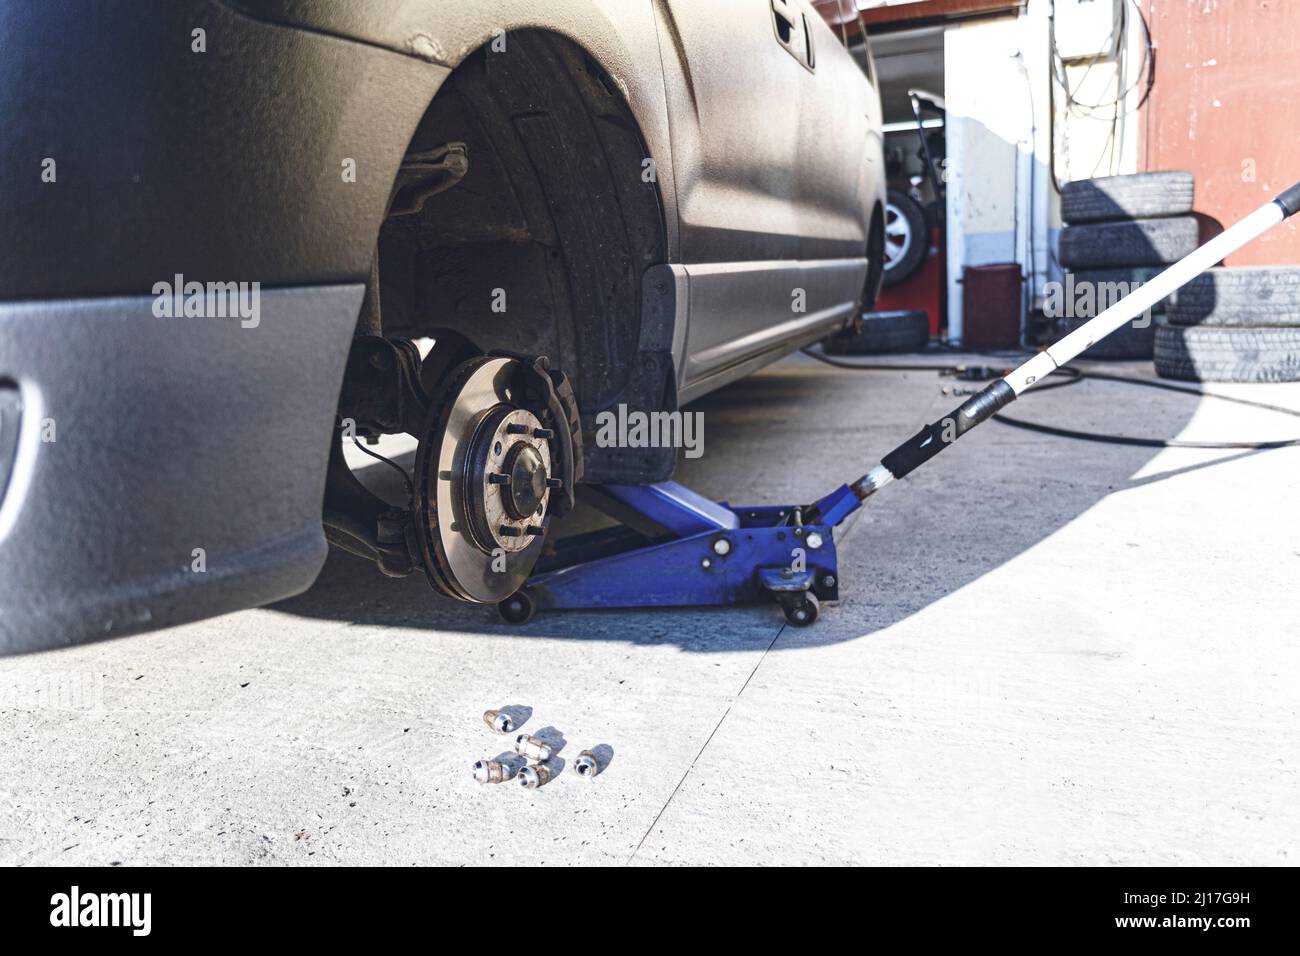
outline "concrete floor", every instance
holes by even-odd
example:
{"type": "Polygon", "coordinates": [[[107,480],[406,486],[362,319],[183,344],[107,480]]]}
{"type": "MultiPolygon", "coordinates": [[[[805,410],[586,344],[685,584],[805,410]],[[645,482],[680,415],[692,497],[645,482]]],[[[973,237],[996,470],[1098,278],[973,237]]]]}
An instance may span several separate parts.
{"type": "MultiPolygon", "coordinates": [[[[1294,864],[1300,861],[1300,447],[1259,453],[1134,448],[1057,439],[991,423],[876,499],[841,547],[846,599],[807,631],[785,627],[774,608],[550,614],[519,630],[498,625],[492,612],[435,599],[421,579],[389,582],[360,561],[334,556],[311,592],[279,605],[150,635],[0,662],[0,862],[15,864],[447,863],[1294,864]],[[481,711],[508,703],[533,710],[524,730],[563,734],[563,773],[539,791],[475,785],[469,765],[509,748],[480,723],[481,711]],[[570,770],[573,756],[596,743],[613,749],[607,772],[588,785],[570,770]]],[[[678,477],[705,493],[747,504],[806,501],[855,476],[918,426],[955,405],[934,373],[839,372],[798,356],[692,406],[705,414],[705,456],[684,464],[678,477]]],[[[1096,381],[1025,398],[1010,413],[1078,428],[1213,440],[1293,437],[1300,421],[1250,407],[1096,381]]],[[[1213,387],[1223,392],[1300,409],[1300,386],[1213,387]]],[[[1106,367],[1149,376],[1139,364],[1106,367]]]]}

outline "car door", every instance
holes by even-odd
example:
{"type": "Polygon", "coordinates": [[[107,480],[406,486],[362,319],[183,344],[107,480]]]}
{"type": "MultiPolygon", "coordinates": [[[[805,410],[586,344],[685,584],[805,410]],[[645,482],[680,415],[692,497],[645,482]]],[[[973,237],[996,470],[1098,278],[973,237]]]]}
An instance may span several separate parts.
{"type": "Polygon", "coordinates": [[[659,0],[659,8],[673,138],[675,172],[686,175],[691,188],[678,197],[681,226],[681,255],[686,263],[794,258],[797,240],[796,216],[789,201],[795,192],[804,64],[788,51],[799,47],[803,39],[790,30],[784,45],[777,30],[774,10],[778,7],[793,17],[786,0],[659,0]]]}
{"type": "Polygon", "coordinates": [[[679,216],[679,256],[689,284],[689,313],[680,383],[686,399],[741,375],[842,323],[853,311],[865,276],[866,221],[856,205],[869,119],[864,112],[864,90],[870,90],[847,51],[812,6],[800,0],[657,0],[679,216]]]}

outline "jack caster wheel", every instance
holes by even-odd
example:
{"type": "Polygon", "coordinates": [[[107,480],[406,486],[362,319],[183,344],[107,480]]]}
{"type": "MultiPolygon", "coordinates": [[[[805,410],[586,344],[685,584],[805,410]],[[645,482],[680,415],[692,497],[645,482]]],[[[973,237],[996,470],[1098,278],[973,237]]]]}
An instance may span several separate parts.
{"type": "Polygon", "coordinates": [[[497,605],[498,612],[502,620],[508,624],[521,625],[531,620],[536,611],[536,603],[533,597],[525,590],[520,590],[497,605]]]}
{"type": "Polygon", "coordinates": [[[797,597],[782,603],[782,608],[787,622],[793,627],[806,627],[811,625],[817,620],[819,612],[819,602],[816,596],[809,591],[797,597]]]}

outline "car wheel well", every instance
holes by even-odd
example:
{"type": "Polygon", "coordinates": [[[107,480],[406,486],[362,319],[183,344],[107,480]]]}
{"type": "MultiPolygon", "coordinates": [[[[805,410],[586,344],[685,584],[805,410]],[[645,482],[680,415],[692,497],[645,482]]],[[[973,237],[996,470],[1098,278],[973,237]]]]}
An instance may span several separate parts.
{"type": "Polygon", "coordinates": [[[504,51],[494,51],[490,43],[467,57],[447,79],[414,132],[406,157],[425,155],[451,143],[464,143],[468,168],[455,183],[426,197],[417,211],[391,212],[381,228],[377,255],[380,323],[384,336],[414,338],[455,331],[485,352],[495,349],[549,355],[553,364],[571,372],[585,423],[600,410],[623,400],[644,407],[674,403],[672,373],[645,359],[640,343],[672,338],[642,327],[641,280],[646,268],[667,261],[667,232],[653,162],[633,112],[616,85],[588,52],[569,39],[544,30],[511,31],[504,51]]]}

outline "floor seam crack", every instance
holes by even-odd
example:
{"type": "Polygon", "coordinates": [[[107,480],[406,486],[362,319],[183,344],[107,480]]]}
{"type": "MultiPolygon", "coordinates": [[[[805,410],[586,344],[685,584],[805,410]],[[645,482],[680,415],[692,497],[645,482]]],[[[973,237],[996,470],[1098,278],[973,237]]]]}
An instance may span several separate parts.
{"type": "Polygon", "coordinates": [[[660,820],[718,731],[772,649],[784,632],[788,625],[782,624],[767,647],[763,652],[740,688],[728,704],[715,726],[691,761],[680,779],[652,821],[646,832],[628,858],[627,863],[631,863],[645,842],[657,826],[660,820]]]}

